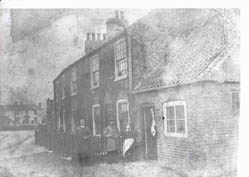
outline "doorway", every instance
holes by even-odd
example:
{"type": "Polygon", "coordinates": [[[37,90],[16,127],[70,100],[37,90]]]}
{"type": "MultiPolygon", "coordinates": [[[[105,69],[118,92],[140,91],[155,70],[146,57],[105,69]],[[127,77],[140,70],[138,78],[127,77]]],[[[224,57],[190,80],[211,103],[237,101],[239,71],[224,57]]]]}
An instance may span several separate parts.
{"type": "Polygon", "coordinates": [[[154,137],[151,132],[151,128],[153,120],[153,115],[155,112],[155,107],[152,105],[146,105],[144,106],[143,107],[143,113],[144,131],[145,149],[145,158],[151,160],[156,160],[157,158],[157,141],[156,134],[154,137]]]}

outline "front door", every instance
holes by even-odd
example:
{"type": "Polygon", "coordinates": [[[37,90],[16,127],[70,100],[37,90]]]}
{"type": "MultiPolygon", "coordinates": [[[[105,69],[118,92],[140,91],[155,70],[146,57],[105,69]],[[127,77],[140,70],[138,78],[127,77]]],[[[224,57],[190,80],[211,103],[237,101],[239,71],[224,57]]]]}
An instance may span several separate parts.
{"type": "Polygon", "coordinates": [[[157,144],[156,135],[154,136],[152,135],[151,130],[152,123],[153,119],[154,109],[155,111],[154,106],[147,106],[143,108],[144,127],[145,147],[145,155],[146,159],[154,160],[157,159],[157,144]]]}

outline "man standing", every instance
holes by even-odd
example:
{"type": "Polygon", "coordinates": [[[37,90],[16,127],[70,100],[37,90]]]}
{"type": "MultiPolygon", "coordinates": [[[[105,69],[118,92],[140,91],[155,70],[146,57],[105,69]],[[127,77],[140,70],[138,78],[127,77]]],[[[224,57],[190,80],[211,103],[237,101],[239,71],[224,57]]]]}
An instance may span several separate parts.
{"type": "Polygon", "coordinates": [[[108,126],[106,127],[104,131],[104,135],[107,139],[107,152],[110,158],[110,163],[114,160],[113,157],[117,154],[118,148],[118,130],[116,126],[115,127],[115,123],[114,120],[110,120],[110,122],[108,126]]]}
{"type": "Polygon", "coordinates": [[[91,132],[89,128],[87,127],[86,126],[85,121],[86,120],[82,119],[80,121],[80,126],[76,128],[75,133],[75,141],[76,139],[75,145],[75,149],[74,154],[76,155],[76,159],[80,162],[81,165],[86,164],[89,159],[90,147],[89,149],[90,144],[89,139],[91,135],[91,132]]]}

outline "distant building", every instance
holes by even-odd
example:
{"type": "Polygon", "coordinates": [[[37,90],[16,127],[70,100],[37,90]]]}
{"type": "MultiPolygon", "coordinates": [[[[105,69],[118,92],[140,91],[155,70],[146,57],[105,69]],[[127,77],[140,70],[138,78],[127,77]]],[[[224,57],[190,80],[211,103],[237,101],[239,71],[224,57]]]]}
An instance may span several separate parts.
{"type": "Polygon", "coordinates": [[[10,126],[29,125],[35,125],[41,122],[43,117],[43,110],[40,102],[38,105],[30,104],[25,104],[21,102],[17,103],[16,101],[14,104],[10,105],[0,105],[0,118],[1,126],[10,126]]]}

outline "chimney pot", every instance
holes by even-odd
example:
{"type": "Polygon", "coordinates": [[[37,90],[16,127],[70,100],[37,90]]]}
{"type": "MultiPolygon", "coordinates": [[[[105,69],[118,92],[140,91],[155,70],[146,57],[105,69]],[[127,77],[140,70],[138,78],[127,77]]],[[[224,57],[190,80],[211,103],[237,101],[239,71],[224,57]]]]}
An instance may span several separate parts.
{"type": "Polygon", "coordinates": [[[90,33],[87,33],[87,40],[90,40],[90,33]]]}
{"type": "Polygon", "coordinates": [[[95,33],[92,33],[92,40],[95,40],[95,33]]]}
{"type": "Polygon", "coordinates": [[[115,18],[117,18],[118,20],[119,16],[119,11],[117,9],[115,12],[115,18]]]}
{"type": "Polygon", "coordinates": [[[106,34],[103,34],[103,40],[106,40],[106,34]]]}
{"type": "Polygon", "coordinates": [[[97,35],[97,40],[101,40],[101,34],[99,32],[97,35]]]}
{"type": "Polygon", "coordinates": [[[124,19],[124,11],[120,11],[121,20],[122,19],[124,19]]]}

